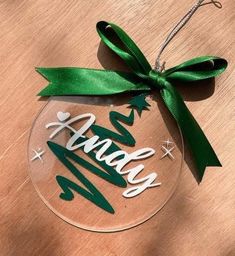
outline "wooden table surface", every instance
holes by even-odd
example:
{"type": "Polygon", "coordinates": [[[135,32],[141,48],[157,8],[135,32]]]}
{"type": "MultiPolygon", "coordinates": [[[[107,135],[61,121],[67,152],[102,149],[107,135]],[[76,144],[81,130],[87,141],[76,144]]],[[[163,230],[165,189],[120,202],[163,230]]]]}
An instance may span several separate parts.
{"type": "Polygon", "coordinates": [[[131,1],[123,0],[58,1],[32,0],[16,1],[15,0],[0,1],[0,114],[1,118],[0,129],[0,256],[26,256],[30,255],[55,256],[95,255],[102,256],[120,255],[124,256],[161,255],[174,256],[178,255],[195,256],[207,255],[220,256],[235,256],[235,220],[234,123],[234,58],[235,4],[233,0],[222,1],[223,9],[217,9],[212,4],[202,7],[168,47],[163,56],[167,63],[167,68],[199,55],[214,55],[226,58],[230,62],[226,72],[216,79],[214,88],[208,88],[205,83],[197,88],[187,89],[179,88],[191,111],[205,132],[223,164],[223,168],[208,168],[202,183],[198,185],[185,162],[180,182],[174,195],[161,212],[143,225],[124,232],[105,234],[84,231],[67,224],[51,212],[40,199],[28,178],[27,165],[27,143],[31,126],[39,110],[46,104],[46,100],[39,100],[36,94],[47,82],[34,71],[34,66],[77,66],[95,68],[112,68],[121,64],[113,61],[100,44],[95,28],[96,22],[100,20],[112,21],[121,26],[131,35],[145,54],[150,62],[153,63],[160,45],[173,25],[184,15],[194,1],[189,0],[176,1],[170,0],[135,0],[131,1]]]}

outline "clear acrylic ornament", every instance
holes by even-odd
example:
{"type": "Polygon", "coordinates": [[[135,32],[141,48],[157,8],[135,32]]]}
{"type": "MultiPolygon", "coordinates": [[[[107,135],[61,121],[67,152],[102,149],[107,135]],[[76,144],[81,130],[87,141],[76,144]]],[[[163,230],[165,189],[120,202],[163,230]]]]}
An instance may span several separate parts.
{"type": "MultiPolygon", "coordinates": [[[[146,101],[150,106],[143,108],[140,115],[135,108],[128,103],[134,95],[100,96],[75,96],[51,97],[34,122],[30,135],[28,146],[28,152],[29,174],[36,190],[40,197],[49,209],[66,222],[82,229],[100,232],[112,232],[125,230],[143,223],[159,212],[171,197],[178,183],[183,161],[183,139],[177,125],[161,101],[159,95],[155,94],[146,97],[146,101]],[[129,146],[112,140],[121,150],[129,154],[144,148],[152,148],[155,153],[146,158],[130,161],[122,170],[122,176],[126,182],[126,187],[117,186],[96,175],[72,160],[71,162],[96,188],[105,198],[114,209],[114,213],[107,212],[77,192],[70,189],[74,199],[66,201],[60,197],[63,190],[55,177],[61,176],[88,190],[55,155],[48,146],[47,141],[51,141],[66,148],[67,143],[71,137],[71,130],[65,127],[52,138],[50,137],[57,127],[49,124],[61,122],[65,123],[74,118],[89,113],[95,116],[94,124],[103,127],[116,133],[120,133],[112,124],[110,118],[110,112],[115,112],[128,117],[132,110],[134,115],[133,124],[129,125],[124,122],[119,123],[135,138],[135,146],[129,146]],[[125,191],[135,191],[136,186],[142,187],[149,175],[155,178],[152,184],[158,185],[148,187],[138,194],[132,197],[125,197],[125,191]],[[129,175],[128,171],[140,165],[144,168],[135,176],[132,171],[133,183],[128,182],[129,175]]],[[[72,152],[102,171],[102,167],[92,159],[81,148],[72,152]]],[[[76,132],[86,124],[86,118],[73,122],[71,125],[76,132]]],[[[91,138],[96,135],[90,128],[85,132],[86,138],[91,138]]],[[[93,149],[93,153],[97,154],[97,149],[93,149]]]]}

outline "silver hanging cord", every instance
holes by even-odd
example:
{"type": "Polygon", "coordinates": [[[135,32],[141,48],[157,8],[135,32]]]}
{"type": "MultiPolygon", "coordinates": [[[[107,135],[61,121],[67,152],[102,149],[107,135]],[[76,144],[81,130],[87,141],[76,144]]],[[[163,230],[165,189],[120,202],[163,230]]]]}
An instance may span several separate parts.
{"type": "Polygon", "coordinates": [[[163,52],[166,47],[170,42],[177,34],[186,24],[197,10],[200,7],[209,4],[214,4],[214,6],[218,8],[222,8],[222,4],[218,1],[212,0],[209,2],[203,2],[206,0],[198,0],[191,8],[180,20],[174,27],[166,38],[161,47],[156,59],[154,70],[162,72],[165,68],[165,62],[166,64],[165,60],[161,66],[160,59],[160,58],[163,52]]]}

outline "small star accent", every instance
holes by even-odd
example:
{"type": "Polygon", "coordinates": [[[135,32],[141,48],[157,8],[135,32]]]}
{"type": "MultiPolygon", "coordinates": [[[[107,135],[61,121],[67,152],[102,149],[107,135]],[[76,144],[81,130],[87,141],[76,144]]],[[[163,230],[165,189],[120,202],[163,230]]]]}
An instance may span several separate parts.
{"type": "Polygon", "coordinates": [[[173,151],[175,147],[173,145],[175,144],[171,141],[170,140],[169,138],[166,140],[162,142],[167,146],[165,147],[166,146],[161,146],[161,148],[164,153],[161,158],[162,159],[167,156],[171,158],[173,161],[174,157],[172,153],[172,151],[173,151]],[[172,147],[169,146],[172,145],[172,147]]]}
{"type": "Polygon", "coordinates": [[[131,105],[128,107],[133,108],[135,108],[140,116],[142,112],[144,110],[149,110],[148,107],[148,106],[152,106],[151,105],[147,103],[145,99],[147,95],[148,94],[140,94],[140,95],[133,97],[128,103],[131,105]]]}
{"type": "Polygon", "coordinates": [[[37,159],[41,159],[39,160],[43,163],[42,155],[46,152],[42,151],[44,150],[38,149],[38,151],[33,149],[32,151],[36,154],[31,158],[31,161],[33,161],[37,159]]]}
{"type": "Polygon", "coordinates": [[[162,155],[161,159],[162,159],[167,156],[168,156],[172,159],[174,159],[174,157],[172,153],[171,153],[175,147],[167,148],[164,146],[161,147],[163,152],[166,152],[162,155]]]}

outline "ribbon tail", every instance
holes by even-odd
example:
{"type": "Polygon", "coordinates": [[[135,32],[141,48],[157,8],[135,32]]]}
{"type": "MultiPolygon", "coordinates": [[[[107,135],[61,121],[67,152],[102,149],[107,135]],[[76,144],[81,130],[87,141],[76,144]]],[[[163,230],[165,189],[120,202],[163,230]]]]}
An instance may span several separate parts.
{"type": "Polygon", "coordinates": [[[166,88],[161,90],[161,95],[167,107],[175,119],[179,126],[181,130],[183,137],[188,144],[192,154],[193,159],[195,163],[197,170],[197,175],[200,181],[202,180],[205,170],[206,166],[222,166],[207,138],[198,124],[188,109],[179,93],[177,91],[169,82],[166,88]]]}
{"type": "Polygon", "coordinates": [[[54,96],[77,95],[109,95],[131,91],[150,90],[149,86],[142,81],[139,77],[132,73],[116,71],[106,70],[101,70],[82,68],[71,67],[45,68],[41,67],[36,69],[41,75],[49,81],[49,85],[39,92],[38,96],[54,96]]]}

